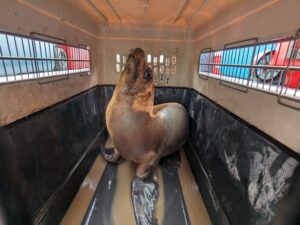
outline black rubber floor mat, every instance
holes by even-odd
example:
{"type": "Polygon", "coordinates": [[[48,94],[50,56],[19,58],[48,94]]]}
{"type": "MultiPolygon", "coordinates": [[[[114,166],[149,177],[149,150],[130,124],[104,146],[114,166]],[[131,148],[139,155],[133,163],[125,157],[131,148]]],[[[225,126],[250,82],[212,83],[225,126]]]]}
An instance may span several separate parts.
{"type": "Polygon", "coordinates": [[[117,165],[113,164],[108,164],[105,169],[96,190],[83,220],[81,225],[113,225],[113,220],[111,211],[112,207],[113,199],[117,183],[117,165]]]}
{"type": "MultiPolygon", "coordinates": [[[[158,221],[159,224],[168,225],[190,225],[190,222],[188,214],[181,189],[178,173],[178,169],[180,165],[180,158],[178,152],[166,158],[164,158],[160,164],[160,168],[163,180],[163,187],[164,197],[164,212],[163,221],[158,221]]],[[[81,225],[115,225],[113,217],[117,216],[118,212],[113,211],[112,208],[116,188],[118,184],[118,165],[108,163],[102,176],[83,220],[81,225]]],[[[118,204],[122,204],[122,202],[118,202],[118,204]]],[[[128,181],[130,185],[131,180],[128,181]]],[[[123,193],[126,195],[129,193],[123,193]]]]}

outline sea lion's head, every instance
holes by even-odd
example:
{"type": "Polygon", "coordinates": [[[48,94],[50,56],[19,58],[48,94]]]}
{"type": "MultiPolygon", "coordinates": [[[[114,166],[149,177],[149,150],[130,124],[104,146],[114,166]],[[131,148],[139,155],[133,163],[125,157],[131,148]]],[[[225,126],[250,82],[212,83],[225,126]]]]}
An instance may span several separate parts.
{"type": "Polygon", "coordinates": [[[125,83],[127,84],[128,88],[128,92],[133,95],[144,93],[147,93],[152,95],[154,90],[153,78],[153,74],[152,70],[148,65],[146,60],[144,51],[140,48],[135,48],[129,53],[126,64],[122,73],[125,77],[125,83]]]}

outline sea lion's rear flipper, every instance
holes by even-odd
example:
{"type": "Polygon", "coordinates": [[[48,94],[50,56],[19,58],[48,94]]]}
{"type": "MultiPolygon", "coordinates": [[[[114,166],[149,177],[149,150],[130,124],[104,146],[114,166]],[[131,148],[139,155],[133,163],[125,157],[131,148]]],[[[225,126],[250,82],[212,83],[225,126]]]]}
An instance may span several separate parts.
{"type": "Polygon", "coordinates": [[[117,149],[115,148],[113,143],[110,137],[109,137],[104,146],[101,150],[103,157],[109,162],[114,163],[118,163],[120,158],[120,155],[117,149]]]}
{"type": "Polygon", "coordinates": [[[155,208],[157,199],[159,194],[158,187],[157,175],[152,175],[154,176],[149,177],[146,179],[142,179],[136,176],[133,179],[131,185],[131,194],[133,207],[135,216],[136,224],[139,225],[158,225],[157,220],[155,216],[155,208]]]}

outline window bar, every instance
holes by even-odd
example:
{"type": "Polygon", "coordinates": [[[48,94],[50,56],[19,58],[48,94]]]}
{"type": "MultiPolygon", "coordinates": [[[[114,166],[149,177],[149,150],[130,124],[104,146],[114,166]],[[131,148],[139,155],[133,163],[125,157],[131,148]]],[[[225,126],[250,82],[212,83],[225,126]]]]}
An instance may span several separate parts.
{"type": "Polygon", "coordinates": [[[53,65],[53,70],[51,70],[51,76],[54,76],[54,71],[53,71],[55,67],[55,61],[54,59],[53,61],[54,57],[51,53],[52,51],[51,50],[51,46],[50,48],[51,44],[52,43],[48,43],[48,49],[50,58],[50,62],[51,64],[49,65],[53,65]]]}
{"type": "MultiPolygon", "coordinates": [[[[296,42],[291,40],[289,43],[287,50],[288,49],[289,49],[292,42],[292,50],[290,56],[289,56],[287,65],[285,69],[284,70],[284,75],[288,75],[287,74],[289,70],[291,59],[291,58],[293,54],[294,48],[294,43],[296,42]]],[[[283,94],[286,94],[287,88],[288,87],[285,87],[284,83],[281,87],[280,93],[279,95],[279,99],[282,94],[284,87],[285,89],[285,93],[283,94]]],[[[291,76],[289,76],[289,78],[287,82],[287,86],[289,84],[291,76]]],[[[287,53],[286,52],[285,58],[287,57],[287,53]]],[[[285,76],[284,77],[283,75],[284,79],[286,79],[285,76]]]]}
{"type": "Polygon", "coordinates": [[[83,50],[82,49],[78,49],[78,54],[77,52],[78,56],[78,60],[79,59],[78,63],[78,67],[81,72],[83,71],[83,68],[81,64],[82,64],[82,52],[83,50]]]}
{"type": "MultiPolygon", "coordinates": [[[[236,75],[234,77],[234,83],[238,83],[237,82],[240,77],[240,74],[238,74],[237,73],[238,70],[239,72],[240,73],[239,67],[235,67],[235,73],[236,75]]],[[[241,49],[238,49],[237,54],[236,60],[236,64],[241,64],[239,63],[240,59],[240,53],[241,49]]]]}
{"type": "Polygon", "coordinates": [[[75,66],[76,70],[79,70],[77,71],[82,72],[79,67],[78,65],[79,61],[79,53],[80,49],[74,49],[76,57],[74,58],[76,59],[75,66]]]}
{"type": "MultiPolygon", "coordinates": [[[[86,71],[84,67],[82,65],[83,59],[84,61],[83,56],[83,52],[85,52],[85,50],[81,49],[79,51],[79,67],[81,70],[82,71],[86,71]]],[[[88,55],[88,52],[87,53],[88,55]]]]}
{"type": "Polygon", "coordinates": [[[43,39],[36,37],[38,36],[43,37],[41,38],[45,39],[45,36],[48,40],[49,41],[55,40],[58,41],[59,43],[63,43],[65,44],[68,42],[65,39],[59,38],[45,34],[40,33],[36,32],[30,32],[30,36],[34,39],[36,40],[40,40],[44,41],[46,40],[41,40],[43,39]]]}
{"type": "Polygon", "coordinates": [[[60,49],[57,44],[56,46],[55,44],[55,48],[57,52],[57,56],[56,61],[57,59],[57,66],[58,64],[57,68],[56,75],[60,76],[61,75],[63,70],[64,70],[64,65],[65,61],[62,60],[64,60],[61,56],[59,52],[60,50],[60,49]]]}
{"type": "Polygon", "coordinates": [[[245,43],[250,42],[250,43],[242,45],[235,46],[235,48],[243,47],[248,46],[250,46],[257,43],[258,39],[256,36],[255,38],[251,38],[242,40],[229,43],[228,43],[224,45],[224,49],[228,48],[228,46],[233,46],[237,44],[245,43]],[[254,43],[251,43],[252,42],[254,43]]]}
{"type": "Polygon", "coordinates": [[[77,64],[77,52],[75,48],[72,48],[73,56],[73,58],[72,65],[73,63],[72,67],[69,67],[73,69],[71,70],[77,69],[76,65],[77,67],[76,62],[77,64]]]}
{"type": "MultiPolygon", "coordinates": [[[[82,51],[81,55],[82,63],[82,68],[84,68],[84,69],[88,68],[88,65],[89,61],[84,61],[84,59],[88,59],[90,54],[91,53],[87,50],[83,51],[82,51]],[[84,54],[84,53],[86,52],[86,58],[84,54]]],[[[124,67],[124,64],[123,65],[124,67]]]]}
{"type": "MultiPolygon", "coordinates": [[[[226,65],[225,68],[224,72],[224,76],[230,75],[229,74],[229,69],[230,69],[228,65],[226,65]]],[[[230,50],[224,50],[226,51],[226,55],[225,62],[228,62],[230,55],[230,50]]]]}
{"type": "MultiPolygon", "coordinates": [[[[16,75],[14,65],[12,59],[11,60],[10,59],[12,68],[13,72],[14,78],[16,81],[16,75]]],[[[11,51],[8,39],[7,35],[5,35],[8,48],[9,56],[11,56],[11,51]]]]}
{"type": "MultiPolygon", "coordinates": [[[[289,42],[292,43],[292,48],[291,48],[292,50],[289,57],[288,64],[285,71],[285,75],[287,75],[289,71],[290,64],[292,60],[292,58],[294,54],[294,49],[295,51],[294,47],[296,40],[292,41],[289,42]]],[[[288,85],[290,82],[291,76],[289,76],[286,87],[285,88],[285,94],[284,92],[285,96],[288,89],[288,85]]]]}
{"type": "Polygon", "coordinates": [[[87,64],[89,69],[89,73],[90,73],[90,69],[92,65],[91,56],[91,50],[89,46],[87,46],[88,56],[88,64],[87,64]]]}
{"type": "Polygon", "coordinates": [[[79,67],[81,71],[85,69],[83,65],[82,64],[83,60],[82,53],[83,55],[83,51],[81,48],[79,51],[79,61],[80,59],[79,63],[79,67]]]}
{"type": "Polygon", "coordinates": [[[69,58],[67,53],[69,49],[69,54],[72,54],[71,49],[72,51],[72,47],[71,46],[68,50],[68,47],[64,45],[62,49],[61,47],[61,51],[63,51],[64,52],[66,57],[63,57],[59,58],[59,61],[62,66],[62,68],[59,68],[59,74],[62,75],[63,75],[63,74],[68,72],[67,69],[68,71],[68,66],[70,62],[69,61],[68,62],[69,58]]]}
{"type": "MultiPolygon", "coordinates": [[[[48,66],[49,62],[49,61],[50,60],[46,60],[47,72],[47,77],[49,77],[49,70],[50,72],[49,68],[49,64],[48,66]]],[[[44,47],[45,55],[46,59],[48,59],[47,50],[46,46],[46,42],[44,42],[44,47]]]]}
{"type": "MultiPolygon", "coordinates": [[[[239,73],[239,78],[237,83],[240,84],[243,79],[244,79],[243,72],[244,74],[244,69],[245,69],[243,66],[239,72],[240,74],[239,73]]],[[[242,54],[242,58],[241,56],[239,64],[243,65],[244,63],[243,64],[245,49],[247,48],[243,47],[245,48],[241,48],[242,54]]]]}
{"type": "Polygon", "coordinates": [[[229,81],[232,83],[234,83],[235,75],[236,77],[236,72],[235,72],[237,67],[235,66],[237,63],[237,55],[238,49],[234,49],[236,50],[233,50],[234,54],[232,64],[233,64],[232,68],[232,72],[229,77],[229,81]]]}
{"type": "MultiPolygon", "coordinates": [[[[266,84],[266,79],[270,71],[271,70],[266,68],[265,78],[263,80],[263,85],[261,89],[264,90],[265,82],[266,84]]],[[[264,66],[265,65],[267,64],[267,57],[266,53],[267,49],[267,44],[265,44],[265,47],[263,56],[265,60],[264,66]]],[[[272,49],[271,51],[270,49],[270,55],[271,53],[272,49]]],[[[270,56],[271,58],[271,55],[270,56]]]]}
{"type": "MultiPolygon", "coordinates": [[[[24,46],[24,39],[25,38],[21,37],[22,48],[23,50],[24,57],[26,57],[26,54],[24,46]]],[[[24,60],[25,62],[27,75],[28,79],[29,77],[29,73],[28,66],[27,62],[28,64],[28,60],[24,60]]]]}
{"type": "Polygon", "coordinates": [[[80,70],[80,66],[79,68],[78,64],[80,61],[79,55],[80,51],[80,49],[75,49],[76,56],[76,60],[77,59],[75,68],[78,70],[80,71],[78,72],[83,72],[80,70]]]}
{"type": "MultiPolygon", "coordinates": [[[[255,59],[255,54],[258,44],[257,42],[256,42],[253,48],[253,52],[250,66],[248,74],[247,83],[247,89],[250,85],[250,80],[252,76],[253,72],[253,67],[255,63],[254,61],[255,59]]],[[[251,83],[251,87],[253,87],[253,79],[252,77],[251,83]]],[[[250,49],[249,50],[250,52],[250,49]]]]}
{"type": "Polygon", "coordinates": [[[36,70],[36,76],[34,76],[38,78],[40,77],[40,73],[39,70],[40,72],[38,61],[37,59],[36,61],[37,55],[36,41],[37,42],[36,40],[31,40],[33,49],[34,59],[36,70]]]}
{"type": "Polygon", "coordinates": [[[231,81],[231,79],[233,76],[234,71],[235,69],[234,64],[235,64],[236,50],[235,52],[232,48],[233,55],[231,57],[231,61],[230,59],[231,64],[232,64],[230,73],[228,77],[228,81],[231,81]]]}
{"type": "MultiPolygon", "coordinates": [[[[43,73],[42,74],[44,78],[45,76],[45,71],[44,64],[44,60],[41,60],[42,67],[43,73]]],[[[41,46],[41,41],[38,42],[38,43],[40,51],[41,57],[42,58],[43,58],[43,54],[41,46]]]]}
{"type": "Polygon", "coordinates": [[[212,67],[211,65],[206,65],[209,64],[211,61],[211,56],[212,52],[209,52],[207,56],[208,58],[208,63],[204,64],[207,66],[208,70],[207,72],[206,70],[207,75],[205,75],[209,77],[210,75],[210,69],[211,71],[212,67]]]}
{"type": "MultiPolygon", "coordinates": [[[[254,73],[257,73],[253,75],[255,76],[256,89],[257,87],[258,89],[258,83],[259,85],[258,79],[257,77],[259,72],[261,72],[262,68],[256,68],[255,66],[254,73]]],[[[254,64],[257,65],[258,65],[258,59],[261,48],[262,44],[261,43],[258,47],[258,49],[257,53],[255,52],[254,51],[254,55],[256,54],[258,57],[255,57],[255,61],[254,64]]]]}
{"type": "MultiPolygon", "coordinates": [[[[14,40],[14,43],[17,55],[17,58],[19,58],[19,53],[16,40],[16,36],[13,36],[14,40]]],[[[21,66],[20,59],[18,59],[18,63],[20,71],[21,77],[22,81],[23,79],[23,74],[21,66]]]]}
{"type": "MultiPolygon", "coordinates": [[[[280,92],[279,91],[279,87],[281,87],[282,90],[284,84],[285,83],[281,84],[283,78],[284,80],[284,70],[280,70],[280,74],[278,75],[280,75],[279,82],[277,84],[276,89],[276,93],[280,92]]],[[[275,65],[277,65],[277,61],[281,50],[282,44],[282,42],[280,42],[279,50],[275,65]]],[[[282,66],[284,66],[284,61],[283,64],[282,66]]]]}
{"type": "MultiPolygon", "coordinates": [[[[266,62],[266,53],[267,45],[269,44],[263,44],[259,46],[264,48],[263,53],[261,57],[262,57],[262,62],[263,64],[261,65],[266,66],[265,64],[266,62]]],[[[267,75],[267,70],[264,66],[263,68],[259,69],[260,73],[262,73],[266,72],[267,75]]],[[[258,88],[259,82],[259,78],[256,82],[256,88],[258,88]]],[[[265,80],[267,79],[264,79],[263,83],[263,87],[261,88],[263,91],[265,80]]],[[[257,55],[259,56],[260,52],[258,51],[257,55]]],[[[259,57],[257,60],[258,63],[259,59],[259,57]]],[[[257,76],[259,76],[258,74],[257,72],[257,76]]],[[[258,69],[255,70],[258,71],[258,69]]]]}
{"type": "Polygon", "coordinates": [[[32,77],[35,78],[36,76],[35,71],[37,70],[35,61],[33,60],[34,56],[34,53],[32,48],[31,50],[32,39],[30,42],[29,39],[27,39],[28,44],[29,48],[29,54],[31,58],[32,72],[32,77]]]}
{"type": "MultiPolygon", "coordinates": [[[[228,77],[229,77],[231,73],[232,67],[228,65],[228,62],[227,64],[227,68],[228,68],[226,76],[222,79],[226,80],[227,78],[228,77]]],[[[232,53],[232,49],[229,49],[228,52],[228,58],[227,63],[228,61],[231,65],[232,62],[231,59],[233,54],[232,53]]]]}
{"type": "Polygon", "coordinates": [[[297,40],[293,41],[295,42],[293,46],[293,52],[292,50],[291,55],[290,58],[291,56],[293,61],[292,66],[296,66],[295,65],[297,58],[297,49],[296,48],[297,40]]]}
{"type": "MultiPolygon", "coordinates": [[[[245,85],[244,80],[247,80],[245,79],[246,77],[246,71],[249,71],[247,70],[251,71],[251,69],[247,63],[249,58],[250,47],[246,47],[245,50],[246,53],[247,51],[246,55],[245,68],[244,66],[243,73],[243,82],[242,80],[244,87],[245,85]]],[[[251,72],[250,73],[251,75],[251,72]]],[[[248,78],[247,79],[248,81],[248,78]]],[[[247,83],[246,84],[247,86],[247,83]]]]}
{"type": "MultiPolygon", "coordinates": [[[[1,61],[2,61],[3,66],[5,74],[6,80],[7,82],[8,80],[8,76],[6,67],[5,62],[6,61],[2,59],[1,61]]],[[[3,56],[2,50],[0,45],[0,56],[3,56]]]]}
{"type": "MultiPolygon", "coordinates": [[[[275,61],[275,65],[277,65],[278,60],[280,52],[281,52],[282,42],[279,42],[279,44],[278,53],[275,61]]],[[[275,92],[279,91],[278,90],[279,84],[280,86],[281,80],[282,70],[279,70],[279,74],[277,74],[281,77],[280,78],[277,83],[276,87],[276,91],[275,92]]],[[[272,76],[271,84],[273,84],[273,82],[274,76],[272,76]]],[[[270,92],[271,88],[272,85],[269,86],[269,90],[270,92]]]]}

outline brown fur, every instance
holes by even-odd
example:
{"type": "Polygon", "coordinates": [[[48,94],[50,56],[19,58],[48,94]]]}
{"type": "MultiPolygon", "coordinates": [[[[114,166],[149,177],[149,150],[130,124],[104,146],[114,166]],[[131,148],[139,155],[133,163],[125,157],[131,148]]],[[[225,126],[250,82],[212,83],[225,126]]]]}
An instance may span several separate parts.
{"type": "Polygon", "coordinates": [[[117,84],[114,92],[106,111],[106,122],[110,137],[115,147],[115,151],[120,153],[125,159],[132,161],[138,164],[136,175],[142,178],[146,178],[156,167],[160,158],[169,154],[177,150],[186,140],[188,133],[188,117],[184,107],[176,103],[170,103],[153,106],[154,96],[154,92],[153,73],[151,79],[146,80],[144,75],[146,70],[153,72],[149,69],[145,58],[145,54],[142,49],[138,48],[131,51],[124,69],[117,84]]]}

